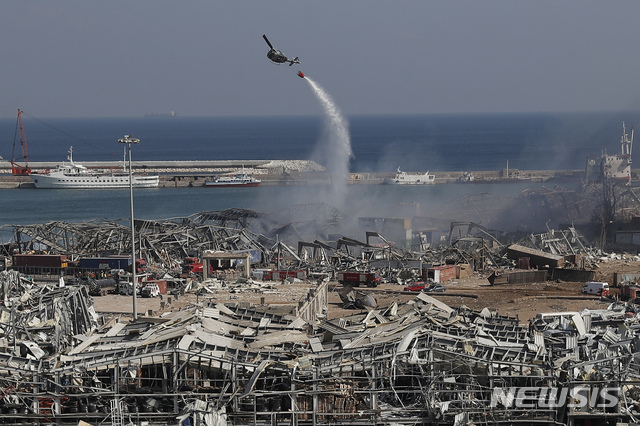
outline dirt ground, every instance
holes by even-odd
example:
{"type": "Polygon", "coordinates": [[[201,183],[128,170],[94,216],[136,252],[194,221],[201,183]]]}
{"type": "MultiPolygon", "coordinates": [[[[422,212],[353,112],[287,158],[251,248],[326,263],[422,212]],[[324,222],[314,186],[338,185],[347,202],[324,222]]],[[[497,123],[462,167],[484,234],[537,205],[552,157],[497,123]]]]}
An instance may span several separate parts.
{"type": "MultiPolygon", "coordinates": [[[[567,311],[579,311],[585,309],[603,309],[610,305],[611,300],[593,296],[580,294],[584,282],[551,282],[528,284],[491,286],[485,275],[475,274],[468,278],[450,281],[445,284],[447,291],[443,293],[428,293],[452,307],[464,305],[473,309],[480,310],[486,307],[503,315],[513,316],[519,318],[521,323],[526,323],[540,313],[567,311]],[[472,297],[455,296],[459,294],[472,297]]],[[[600,262],[595,270],[594,281],[602,281],[614,284],[614,272],[629,272],[640,273],[640,261],[630,258],[628,259],[615,259],[600,262]]],[[[411,300],[414,296],[405,294],[383,293],[382,290],[400,290],[402,286],[391,284],[384,284],[376,289],[375,296],[379,307],[386,306],[395,300],[401,303],[411,300]]],[[[613,296],[619,293],[618,289],[612,287],[611,291],[613,296]]]]}
{"type": "MultiPolygon", "coordinates": [[[[606,308],[611,301],[603,301],[597,296],[584,296],[580,294],[582,283],[552,283],[492,286],[484,279],[473,278],[458,281],[454,284],[447,284],[447,293],[428,293],[434,297],[452,307],[456,307],[464,305],[475,310],[481,310],[485,307],[500,314],[517,317],[523,324],[538,313],[566,311],[579,311],[586,308],[593,309],[599,309],[606,308]]],[[[401,295],[381,294],[376,292],[375,296],[379,306],[383,306],[395,300],[402,304],[412,299],[415,295],[399,294],[401,295]]],[[[383,285],[380,290],[387,289],[390,285],[383,285]]]]}
{"type": "MultiPolygon", "coordinates": [[[[507,285],[491,286],[484,275],[475,274],[471,277],[444,283],[448,290],[444,293],[430,293],[430,295],[453,307],[464,305],[470,308],[480,310],[486,307],[501,314],[518,317],[522,323],[526,323],[538,313],[564,311],[579,311],[586,308],[593,309],[604,309],[610,304],[611,300],[580,294],[583,282],[552,282],[517,285],[507,285]]],[[[203,295],[188,293],[178,296],[165,295],[161,298],[137,298],[136,303],[139,315],[160,315],[164,312],[181,309],[194,304],[209,301],[226,303],[235,302],[251,305],[259,305],[263,303],[273,309],[282,311],[297,305],[298,301],[303,300],[309,288],[309,284],[285,284],[275,283],[266,288],[250,288],[230,291],[224,289],[203,295]]],[[[108,295],[94,298],[94,307],[97,312],[112,315],[131,316],[133,301],[131,296],[108,295]]],[[[405,303],[415,298],[417,293],[403,292],[404,285],[392,284],[383,284],[374,289],[361,289],[371,292],[377,301],[378,308],[383,308],[395,301],[405,303]]],[[[614,272],[640,272],[640,260],[612,260],[605,262],[601,262],[596,270],[595,280],[613,283],[614,272]]],[[[340,286],[330,286],[328,318],[334,318],[353,315],[361,310],[343,309],[340,297],[336,291],[340,286]]],[[[611,293],[616,294],[618,290],[613,288],[611,293]]]]}

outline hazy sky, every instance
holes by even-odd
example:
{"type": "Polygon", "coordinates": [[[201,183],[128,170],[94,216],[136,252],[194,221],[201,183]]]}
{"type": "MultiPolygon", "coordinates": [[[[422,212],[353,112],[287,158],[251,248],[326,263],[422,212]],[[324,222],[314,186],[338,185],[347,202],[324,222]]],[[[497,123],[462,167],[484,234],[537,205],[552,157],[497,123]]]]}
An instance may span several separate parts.
{"type": "Polygon", "coordinates": [[[366,114],[589,111],[626,110],[640,108],[639,1],[541,0],[424,1],[327,0],[317,1],[164,1],[160,0],[60,1],[4,1],[0,7],[0,117],[15,117],[18,107],[37,117],[134,117],[149,113],[165,113],[172,110],[184,116],[321,114],[321,108],[306,84],[295,75],[301,69],[329,93],[345,115],[366,114]],[[299,56],[302,64],[291,67],[272,65],[266,57],[268,47],[261,37],[263,33],[288,56],[299,56]]]}

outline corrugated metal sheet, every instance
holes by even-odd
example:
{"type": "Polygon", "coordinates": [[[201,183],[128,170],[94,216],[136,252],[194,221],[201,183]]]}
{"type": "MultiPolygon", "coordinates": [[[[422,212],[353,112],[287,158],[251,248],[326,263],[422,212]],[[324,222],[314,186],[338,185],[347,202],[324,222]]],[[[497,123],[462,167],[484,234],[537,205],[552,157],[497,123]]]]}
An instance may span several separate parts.
{"type": "Polygon", "coordinates": [[[508,284],[539,283],[547,281],[547,270],[528,270],[526,271],[516,271],[499,274],[494,273],[488,278],[490,283],[493,285],[508,284]]]}

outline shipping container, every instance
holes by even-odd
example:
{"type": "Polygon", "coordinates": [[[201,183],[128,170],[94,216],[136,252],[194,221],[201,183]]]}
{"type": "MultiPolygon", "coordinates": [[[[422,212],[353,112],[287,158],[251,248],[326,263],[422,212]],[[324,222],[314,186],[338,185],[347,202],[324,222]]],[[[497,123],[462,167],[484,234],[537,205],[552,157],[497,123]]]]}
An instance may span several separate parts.
{"type": "Polygon", "coordinates": [[[337,278],[339,283],[354,286],[359,286],[361,283],[370,287],[375,287],[381,282],[381,278],[377,272],[363,271],[364,272],[352,271],[354,272],[347,271],[337,272],[337,278]]]}
{"type": "Polygon", "coordinates": [[[621,299],[627,301],[633,301],[637,298],[640,293],[638,291],[640,288],[638,285],[634,284],[626,284],[628,285],[623,285],[620,287],[621,295],[621,299]]]}
{"type": "Polygon", "coordinates": [[[12,269],[25,274],[52,275],[62,275],[66,274],[68,263],[66,255],[23,254],[20,254],[12,256],[12,269]]]}
{"type": "Polygon", "coordinates": [[[427,268],[422,270],[422,277],[424,281],[431,280],[432,282],[439,283],[448,281],[456,278],[456,272],[457,270],[455,265],[443,265],[441,266],[427,268]]]}
{"type": "Polygon", "coordinates": [[[90,257],[88,258],[83,258],[79,259],[79,268],[87,270],[102,270],[121,269],[128,271],[130,267],[131,263],[131,257],[90,257]]]}
{"type": "Polygon", "coordinates": [[[68,260],[66,255],[35,254],[20,254],[16,255],[13,255],[13,267],[39,267],[60,268],[68,267],[68,260]]]}

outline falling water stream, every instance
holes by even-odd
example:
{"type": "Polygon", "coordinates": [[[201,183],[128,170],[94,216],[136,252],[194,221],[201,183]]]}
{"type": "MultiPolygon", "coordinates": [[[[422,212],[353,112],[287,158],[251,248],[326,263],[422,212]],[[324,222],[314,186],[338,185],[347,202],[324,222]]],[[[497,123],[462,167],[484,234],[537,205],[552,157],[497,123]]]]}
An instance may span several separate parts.
{"type": "Polygon", "coordinates": [[[324,134],[316,150],[316,155],[320,161],[326,168],[331,177],[332,185],[331,184],[332,199],[324,201],[329,201],[339,208],[344,205],[346,194],[346,186],[349,175],[349,161],[352,156],[352,152],[348,126],[348,121],[341,113],[328,93],[309,77],[303,78],[306,80],[323,107],[325,116],[324,134]]]}

